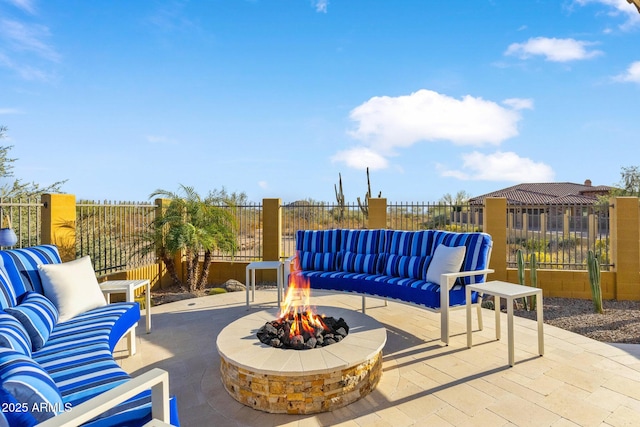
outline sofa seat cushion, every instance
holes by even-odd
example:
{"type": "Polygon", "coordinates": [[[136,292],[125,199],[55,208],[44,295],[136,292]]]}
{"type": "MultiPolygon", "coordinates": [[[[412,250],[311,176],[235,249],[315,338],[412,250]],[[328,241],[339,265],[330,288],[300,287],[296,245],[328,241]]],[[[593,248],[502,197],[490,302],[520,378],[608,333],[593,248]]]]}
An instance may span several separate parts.
{"type": "Polygon", "coordinates": [[[111,304],[88,311],[65,322],[58,323],[52,332],[45,349],[68,346],[68,342],[106,340],[112,353],[118,342],[130,328],[135,326],[140,318],[140,311],[138,302],[120,302],[111,304]]]}
{"type": "MultiPolygon", "coordinates": [[[[434,309],[440,309],[440,286],[421,279],[404,278],[382,275],[374,275],[358,273],[313,271],[300,271],[300,272],[291,273],[308,279],[311,289],[343,291],[396,299],[422,305],[434,309]]],[[[450,306],[463,305],[465,301],[465,291],[464,286],[456,284],[449,292],[450,306]]],[[[478,299],[478,294],[472,291],[472,303],[476,303],[478,299]]]]}

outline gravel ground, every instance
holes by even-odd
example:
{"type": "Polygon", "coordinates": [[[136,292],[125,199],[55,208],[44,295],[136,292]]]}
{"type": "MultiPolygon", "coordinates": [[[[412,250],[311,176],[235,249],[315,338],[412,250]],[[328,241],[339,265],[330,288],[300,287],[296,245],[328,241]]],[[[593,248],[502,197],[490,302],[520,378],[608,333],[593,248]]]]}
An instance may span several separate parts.
{"type": "MultiPolygon", "coordinates": [[[[551,325],[583,335],[602,342],[613,343],[625,343],[640,344],[640,301],[625,301],[607,300],[603,301],[604,314],[599,314],[594,312],[592,300],[545,297],[544,302],[544,322],[551,325]]],[[[535,311],[526,311],[522,309],[517,309],[513,312],[518,316],[535,319],[535,311]]]]}

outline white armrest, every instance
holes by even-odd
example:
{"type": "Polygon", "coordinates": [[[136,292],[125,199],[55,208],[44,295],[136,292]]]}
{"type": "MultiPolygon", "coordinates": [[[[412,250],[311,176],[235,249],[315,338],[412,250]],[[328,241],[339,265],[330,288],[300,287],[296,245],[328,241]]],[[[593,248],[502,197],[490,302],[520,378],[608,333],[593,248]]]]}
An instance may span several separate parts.
{"type": "Polygon", "coordinates": [[[286,286],[289,282],[289,277],[291,269],[291,265],[292,261],[296,258],[296,254],[291,256],[285,259],[284,263],[283,280],[286,286]]]}
{"type": "Polygon", "coordinates": [[[68,411],[49,419],[37,425],[44,427],[75,427],[90,420],[132,397],[150,388],[152,393],[152,418],[168,423],[170,422],[169,398],[169,373],[159,368],[155,368],[138,376],[79,405],[73,407],[68,411]]]}
{"type": "Polygon", "coordinates": [[[451,290],[457,278],[464,277],[480,275],[484,275],[495,272],[493,269],[482,269],[484,270],[468,271],[464,271],[453,273],[448,273],[442,274],[440,282],[442,287],[443,282],[447,284],[447,289],[451,290]]]}

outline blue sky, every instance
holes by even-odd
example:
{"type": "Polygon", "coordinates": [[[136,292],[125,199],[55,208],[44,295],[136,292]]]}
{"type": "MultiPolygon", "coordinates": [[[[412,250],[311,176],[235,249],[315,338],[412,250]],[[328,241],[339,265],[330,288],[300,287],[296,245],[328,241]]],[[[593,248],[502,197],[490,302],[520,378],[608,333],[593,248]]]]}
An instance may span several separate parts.
{"type": "Polygon", "coordinates": [[[467,2],[432,0],[277,0],[145,1],[0,0],[0,124],[10,128],[2,145],[13,145],[16,177],[42,184],[68,179],[62,189],[80,199],[146,201],[155,189],[177,190],[180,184],[192,186],[203,195],[214,189],[245,192],[252,201],[278,196],[285,202],[308,198],[331,202],[340,172],[348,203],[367,192],[365,168],[370,167],[372,190],[393,201],[434,201],[462,190],[474,196],[522,182],[583,182],[590,178],[595,186],[619,183],[621,167],[639,165],[640,107],[640,12],[625,0],[476,0],[467,2]]]}

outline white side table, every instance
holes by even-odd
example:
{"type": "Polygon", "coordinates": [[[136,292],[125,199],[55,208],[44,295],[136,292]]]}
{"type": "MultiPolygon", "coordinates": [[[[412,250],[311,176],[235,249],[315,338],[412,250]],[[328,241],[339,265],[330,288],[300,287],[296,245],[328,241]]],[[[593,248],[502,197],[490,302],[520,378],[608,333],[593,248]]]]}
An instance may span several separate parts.
{"type": "Polygon", "coordinates": [[[486,283],[470,285],[465,286],[466,297],[467,347],[472,348],[471,315],[471,292],[473,291],[494,296],[496,328],[496,339],[499,340],[501,335],[500,324],[500,306],[501,298],[506,299],[507,310],[508,332],[508,351],[509,365],[514,366],[514,341],[513,308],[515,299],[536,295],[537,299],[538,349],[540,355],[544,355],[543,314],[543,298],[542,289],[505,282],[499,281],[490,281],[486,283]]]}
{"type": "MultiPolygon", "coordinates": [[[[145,286],[145,302],[146,332],[150,334],[151,328],[151,305],[150,282],[147,278],[142,280],[113,280],[100,283],[100,287],[106,299],[107,303],[110,303],[110,298],[111,294],[125,294],[125,300],[128,302],[135,302],[135,290],[145,286]]],[[[128,335],[128,348],[130,356],[136,353],[135,334],[135,327],[131,329],[128,335]]]]}
{"type": "Polygon", "coordinates": [[[246,270],[246,305],[248,310],[250,303],[249,295],[251,287],[251,301],[255,301],[255,270],[262,270],[275,269],[277,272],[277,299],[278,307],[280,307],[281,299],[281,291],[283,287],[283,263],[280,261],[261,261],[257,262],[252,262],[247,265],[246,270]]]}

